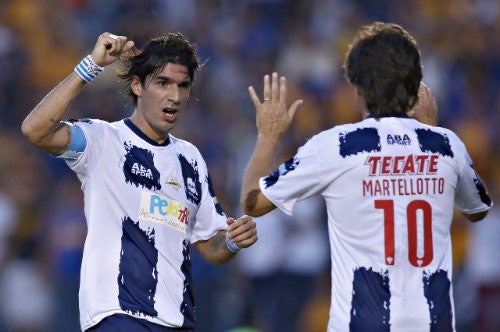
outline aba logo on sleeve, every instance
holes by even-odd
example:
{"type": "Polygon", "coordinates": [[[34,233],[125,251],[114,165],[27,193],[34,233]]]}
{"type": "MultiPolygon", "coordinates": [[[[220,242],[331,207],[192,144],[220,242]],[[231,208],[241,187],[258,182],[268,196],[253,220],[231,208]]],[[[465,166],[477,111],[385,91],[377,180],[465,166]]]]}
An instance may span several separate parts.
{"type": "Polygon", "coordinates": [[[125,142],[124,144],[126,151],[123,169],[126,183],[134,184],[137,188],[140,186],[152,190],[161,190],[160,177],[160,173],[155,167],[153,159],[153,153],[147,149],[143,149],[133,145],[129,145],[125,142]]]}

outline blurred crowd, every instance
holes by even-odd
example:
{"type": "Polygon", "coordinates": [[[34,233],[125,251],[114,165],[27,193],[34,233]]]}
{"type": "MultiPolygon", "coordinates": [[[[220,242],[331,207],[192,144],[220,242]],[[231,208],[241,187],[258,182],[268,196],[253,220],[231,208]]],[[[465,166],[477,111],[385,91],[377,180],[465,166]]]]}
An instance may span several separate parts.
{"type": "MultiPolygon", "coordinates": [[[[173,134],[194,143],[205,157],[218,198],[228,215],[241,216],[238,201],[241,179],[255,140],[255,113],[246,88],[251,84],[260,92],[263,75],[275,71],[287,76],[290,90],[289,100],[305,100],[280,152],[282,158],[277,163],[289,158],[309,137],[330,126],[359,120],[352,95],[343,76],[342,65],[348,45],[358,27],[376,20],[401,24],[416,37],[422,52],[425,82],[435,94],[439,108],[440,125],[454,130],[463,139],[496,205],[485,220],[477,224],[469,224],[457,213],[452,228],[454,262],[456,323],[458,332],[500,331],[500,207],[500,2],[496,0],[238,0],[0,0],[0,330],[10,332],[78,332],[78,290],[80,263],[86,231],[80,183],[62,161],[39,152],[22,137],[20,129],[24,117],[51,88],[69,74],[80,60],[91,51],[98,35],[105,31],[127,36],[139,46],[150,37],[171,31],[180,31],[196,44],[200,57],[206,61],[204,68],[197,76],[187,108],[173,134]]],[[[198,308],[199,332],[253,331],[272,332],[313,332],[325,330],[329,306],[329,252],[325,217],[321,201],[307,200],[299,204],[293,219],[277,211],[258,219],[259,241],[225,267],[213,267],[202,260],[196,250],[192,255],[195,293],[198,308]]],[[[112,69],[108,68],[73,102],[68,118],[96,118],[115,120],[131,114],[132,110],[112,69]]]]}

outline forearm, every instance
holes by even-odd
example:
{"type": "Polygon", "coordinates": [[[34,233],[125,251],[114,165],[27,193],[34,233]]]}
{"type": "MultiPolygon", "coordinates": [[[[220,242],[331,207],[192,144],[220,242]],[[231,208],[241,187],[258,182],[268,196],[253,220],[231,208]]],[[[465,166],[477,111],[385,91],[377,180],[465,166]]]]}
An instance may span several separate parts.
{"type": "Polygon", "coordinates": [[[257,138],[254,150],[244,175],[240,197],[240,201],[243,208],[244,212],[251,215],[255,215],[255,208],[259,205],[258,202],[260,192],[259,181],[260,178],[269,174],[273,163],[274,157],[276,153],[279,141],[278,136],[259,134],[257,138]]]}
{"type": "Polygon", "coordinates": [[[224,264],[228,262],[235,257],[236,253],[230,251],[227,246],[225,241],[226,235],[226,231],[220,231],[210,239],[206,241],[201,241],[196,243],[199,251],[204,258],[210,263],[216,265],[220,265],[224,264]]]}
{"type": "Polygon", "coordinates": [[[25,119],[22,125],[22,132],[33,144],[53,154],[61,153],[66,143],[63,139],[58,141],[54,139],[57,127],[74,99],[80,94],[85,82],[81,77],[73,72],[42,99],[40,103],[31,111],[25,119]]]}

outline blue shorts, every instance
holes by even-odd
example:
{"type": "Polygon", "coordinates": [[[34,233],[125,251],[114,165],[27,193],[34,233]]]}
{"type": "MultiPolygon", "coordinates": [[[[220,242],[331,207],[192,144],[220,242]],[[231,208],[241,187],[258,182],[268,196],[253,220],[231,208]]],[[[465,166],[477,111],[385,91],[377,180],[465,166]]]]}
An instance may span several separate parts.
{"type": "Polygon", "coordinates": [[[96,325],[86,330],[85,332],[117,332],[130,331],[153,332],[193,332],[193,329],[185,328],[172,328],[149,322],[143,319],[137,318],[124,314],[115,314],[105,318],[100,322],[96,325]]]}

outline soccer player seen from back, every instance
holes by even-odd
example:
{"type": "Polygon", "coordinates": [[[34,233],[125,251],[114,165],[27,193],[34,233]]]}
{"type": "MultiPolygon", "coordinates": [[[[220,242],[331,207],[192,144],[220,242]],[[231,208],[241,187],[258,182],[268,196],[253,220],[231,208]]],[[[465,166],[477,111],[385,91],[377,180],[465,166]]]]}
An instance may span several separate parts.
{"type": "Polygon", "coordinates": [[[280,139],[287,131],[302,101],[296,101],[288,107],[286,79],[275,74],[264,76],[263,102],[252,87],[248,89],[256,110],[257,135],[255,148],[245,172],[241,193],[241,204],[244,212],[253,216],[261,216],[277,207],[289,215],[293,214],[295,202],[317,195],[321,196],[326,204],[331,252],[331,304],[328,331],[376,332],[455,331],[455,323],[452,284],[452,251],[450,231],[455,206],[469,221],[476,222],[485,217],[493,203],[475,169],[463,142],[450,130],[416,121],[421,118],[435,125],[437,114],[421,109],[436,104],[428,89],[421,84],[422,76],[420,53],[415,39],[398,24],[376,22],[359,30],[347,53],[344,67],[346,77],[351,84],[364,119],[360,122],[335,126],[312,137],[287,161],[271,172],[272,164],[280,139]],[[414,109],[419,97],[419,88],[424,87],[420,97],[426,99],[418,110],[414,109]]]}
{"type": "Polygon", "coordinates": [[[22,126],[23,133],[34,145],[51,154],[63,158],[82,183],[88,232],[85,243],[81,272],[79,298],[81,331],[107,332],[120,331],[193,331],[195,324],[195,307],[191,274],[190,247],[193,243],[206,260],[217,265],[230,261],[240,249],[251,246],[257,239],[256,226],[251,217],[228,218],[216,200],[205,161],[196,147],[184,140],[170,134],[186,106],[195,73],[201,67],[194,47],[181,33],[171,33],[151,39],[139,50],[126,36],[119,36],[106,32],[99,36],[92,52],[77,65],[72,73],[52,90],[27,116],[22,126]],[[62,121],[71,103],[80,93],[104,68],[118,60],[121,65],[118,77],[128,83],[128,93],[133,102],[134,110],[130,117],[112,122],[97,119],[69,121],[62,121]]]}

